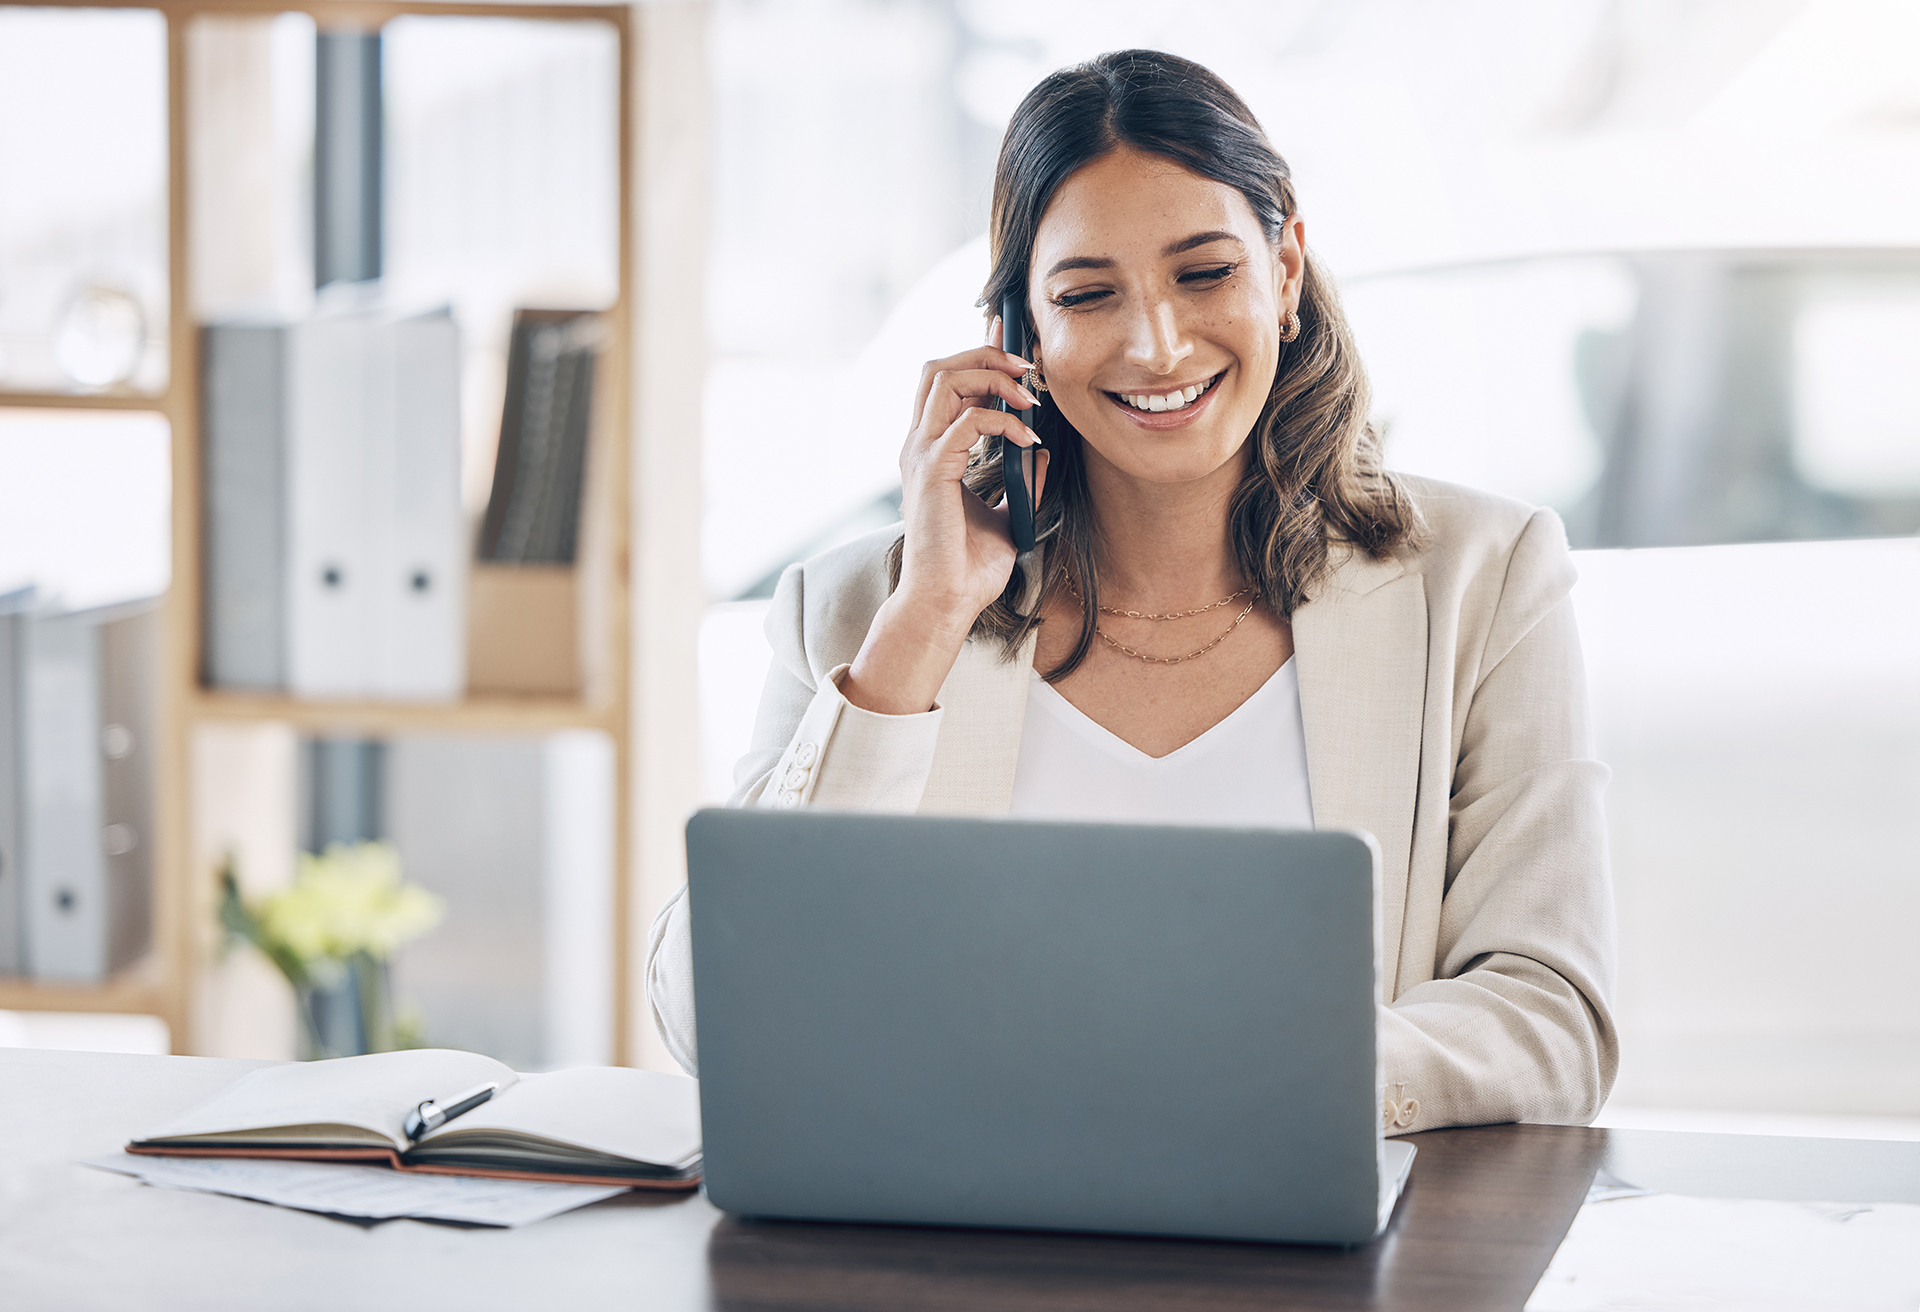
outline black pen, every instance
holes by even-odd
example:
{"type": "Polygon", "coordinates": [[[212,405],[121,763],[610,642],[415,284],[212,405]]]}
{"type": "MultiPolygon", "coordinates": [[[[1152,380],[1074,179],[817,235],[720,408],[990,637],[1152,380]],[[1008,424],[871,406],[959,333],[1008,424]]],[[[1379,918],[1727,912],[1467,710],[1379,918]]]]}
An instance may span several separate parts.
{"type": "Polygon", "coordinates": [[[453,1100],[444,1107],[433,1100],[422,1101],[408,1115],[405,1125],[405,1132],[409,1142],[416,1142],[429,1132],[462,1115],[489,1100],[500,1087],[496,1082],[479,1086],[453,1100]]]}

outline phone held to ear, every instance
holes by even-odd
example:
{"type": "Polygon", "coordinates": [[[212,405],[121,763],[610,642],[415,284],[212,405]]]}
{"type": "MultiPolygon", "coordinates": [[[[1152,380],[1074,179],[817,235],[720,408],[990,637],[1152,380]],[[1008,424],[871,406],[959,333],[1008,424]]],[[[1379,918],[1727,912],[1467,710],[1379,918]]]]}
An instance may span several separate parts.
{"type": "MultiPolygon", "coordinates": [[[[1000,439],[1006,501],[1013,544],[1019,552],[1031,551],[1035,545],[1035,529],[1037,448],[1023,447],[1003,435],[1000,439]]],[[[1027,330],[1024,297],[1016,295],[1004,298],[1001,309],[1002,349],[1027,360],[1031,344],[1027,330]]],[[[1019,415],[1030,429],[1035,427],[1038,409],[1017,411],[1004,399],[996,402],[1002,411],[1019,415]]]]}

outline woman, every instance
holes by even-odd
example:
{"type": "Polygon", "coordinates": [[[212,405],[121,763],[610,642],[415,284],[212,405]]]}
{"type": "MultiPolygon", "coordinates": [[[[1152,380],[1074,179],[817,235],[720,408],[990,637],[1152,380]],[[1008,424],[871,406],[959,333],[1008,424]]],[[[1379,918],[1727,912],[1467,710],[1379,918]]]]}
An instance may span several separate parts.
{"type": "MultiPolygon", "coordinates": [[[[1051,75],[1026,98],[1009,126],[996,172],[988,306],[1024,291],[1035,345],[1031,362],[988,346],[928,364],[902,459],[905,523],[786,571],[767,620],[775,657],[735,804],[1359,828],[1381,847],[1383,1120],[1391,1133],[1465,1123],[1591,1120],[1611,1087],[1618,1051],[1609,1009],[1614,939],[1601,804],[1606,770],[1591,758],[1565,533],[1551,511],[1381,470],[1365,379],[1332,289],[1309,257],[1289,172],[1240,98],[1204,68],[1159,52],[1126,51],[1051,75]],[[1041,450],[1040,547],[1016,559],[1000,499],[999,437],[1041,450]],[[997,397],[1026,412],[1034,427],[990,406],[997,397]]],[[[647,977],[657,1025],[681,1064],[696,1069],[685,894],[655,921],[647,977]]]]}

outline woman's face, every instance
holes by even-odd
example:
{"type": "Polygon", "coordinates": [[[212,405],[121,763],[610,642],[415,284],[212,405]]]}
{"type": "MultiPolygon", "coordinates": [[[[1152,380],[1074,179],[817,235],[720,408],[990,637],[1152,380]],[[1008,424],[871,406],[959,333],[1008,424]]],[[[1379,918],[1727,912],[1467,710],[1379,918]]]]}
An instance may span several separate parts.
{"type": "Polygon", "coordinates": [[[1122,147],[1078,169],[1057,191],[1040,221],[1033,254],[1029,300],[1039,363],[1053,400],[1092,450],[1089,456],[1139,480],[1164,484],[1197,480],[1234,466],[1270,392],[1277,365],[1281,324],[1298,303],[1303,268],[1301,223],[1291,217],[1279,244],[1269,244],[1248,201],[1236,188],[1203,177],[1167,158],[1122,147]]]}

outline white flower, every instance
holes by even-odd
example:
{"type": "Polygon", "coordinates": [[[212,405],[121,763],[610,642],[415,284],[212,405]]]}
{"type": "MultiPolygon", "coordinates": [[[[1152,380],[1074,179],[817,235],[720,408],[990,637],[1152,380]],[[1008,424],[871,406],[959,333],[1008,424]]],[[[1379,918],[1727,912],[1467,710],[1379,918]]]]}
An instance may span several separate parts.
{"type": "Polygon", "coordinates": [[[444,915],[444,901],[419,886],[403,882],[398,854],[391,844],[380,842],[330,845],[323,855],[300,854],[295,882],[265,899],[257,914],[263,936],[305,963],[328,958],[339,960],[359,952],[384,961],[402,944],[433,928],[444,915]]]}

